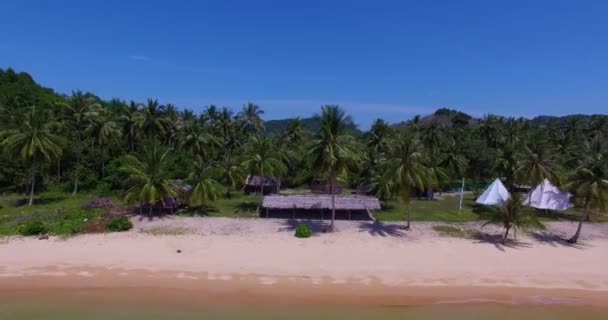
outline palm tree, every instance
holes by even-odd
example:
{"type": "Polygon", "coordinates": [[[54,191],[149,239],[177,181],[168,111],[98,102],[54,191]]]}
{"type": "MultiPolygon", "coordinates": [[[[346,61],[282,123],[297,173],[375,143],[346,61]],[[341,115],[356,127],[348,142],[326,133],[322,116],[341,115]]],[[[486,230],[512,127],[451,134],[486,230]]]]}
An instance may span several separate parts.
{"type": "Polygon", "coordinates": [[[89,123],[86,129],[87,134],[92,138],[92,145],[98,145],[100,149],[101,177],[105,177],[105,164],[104,157],[105,147],[108,142],[119,140],[121,133],[117,123],[112,119],[112,115],[106,108],[98,108],[97,116],[90,119],[89,123]]]}
{"type": "Polygon", "coordinates": [[[502,119],[495,115],[490,114],[484,118],[479,126],[476,130],[476,134],[480,137],[486,141],[486,145],[490,147],[494,148],[498,147],[500,143],[503,139],[502,119]]]}
{"type": "Polygon", "coordinates": [[[241,166],[241,162],[229,152],[224,152],[221,157],[220,160],[215,163],[215,167],[218,176],[226,188],[226,197],[231,199],[231,191],[236,189],[240,184],[242,184],[245,178],[245,175],[241,166]]]}
{"type": "Polygon", "coordinates": [[[35,191],[36,176],[39,170],[38,165],[43,161],[50,161],[55,158],[58,158],[62,153],[62,139],[52,133],[51,128],[54,124],[47,111],[37,111],[33,106],[31,112],[26,113],[23,120],[17,129],[9,130],[1,135],[5,137],[0,144],[9,154],[20,158],[30,164],[30,192],[28,205],[32,205],[35,191]]]}
{"type": "Polygon", "coordinates": [[[180,131],[179,144],[180,148],[188,152],[192,155],[201,155],[204,159],[209,159],[210,154],[219,146],[219,143],[215,137],[211,134],[196,120],[189,120],[184,122],[180,131]]]}
{"type": "Polygon", "coordinates": [[[518,193],[513,193],[510,199],[501,205],[496,207],[489,207],[490,218],[483,226],[490,224],[502,225],[505,230],[505,232],[501,242],[505,245],[510,231],[512,228],[516,234],[517,229],[528,226],[543,226],[533,214],[528,214],[523,209],[521,195],[518,193]]]}
{"type": "Polygon", "coordinates": [[[407,224],[405,228],[409,230],[411,227],[411,214],[410,205],[413,188],[423,191],[425,187],[429,185],[429,180],[428,169],[423,163],[422,147],[419,141],[412,132],[404,132],[393,142],[393,146],[388,155],[388,166],[385,175],[385,179],[393,179],[395,188],[400,195],[406,207],[407,224]]]}
{"type": "Polygon", "coordinates": [[[448,174],[452,179],[461,177],[464,175],[468,165],[468,159],[461,153],[453,139],[447,146],[446,148],[442,150],[439,156],[439,166],[446,169],[448,174]]]}
{"type": "Polygon", "coordinates": [[[82,154],[84,147],[85,130],[89,120],[97,116],[95,109],[100,108],[99,104],[93,96],[89,94],[84,94],[80,91],[72,92],[73,93],[64,109],[64,124],[75,133],[76,139],[74,146],[76,157],[76,163],[74,169],[74,186],[72,194],[75,196],[78,192],[81,164],[82,154]]]}
{"type": "Polygon", "coordinates": [[[567,241],[574,244],[578,241],[584,221],[589,219],[590,212],[594,209],[602,211],[608,210],[608,156],[605,154],[597,153],[590,156],[585,163],[578,168],[570,178],[569,182],[566,186],[584,205],[584,210],[582,214],[575,235],[567,241]]]}
{"type": "Polygon", "coordinates": [[[127,183],[131,185],[124,199],[129,203],[136,201],[140,202],[140,211],[142,203],[149,203],[149,214],[151,217],[153,207],[159,203],[165,204],[165,199],[169,198],[173,198],[177,196],[177,192],[169,181],[169,173],[168,169],[169,161],[168,156],[171,150],[161,148],[158,144],[154,144],[145,149],[140,160],[131,154],[127,156],[127,164],[121,168],[121,171],[127,175],[128,179],[127,183]]]}
{"type": "MultiPolygon", "coordinates": [[[[529,184],[533,187],[539,185],[543,180],[547,179],[554,182],[557,181],[557,171],[556,164],[552,158],[552,154],[546,147],[546,143],[543,141],[537,141],[523,146],[523,152],[515,170],[515,175],[519,177],[521,181],[529,184]]],[[[530,202],[531,198],[527,200],[530,202]]]]}
{"type": "Polygon", "coordinates": [[[491,170],[500,176],[505,178],[505,182],[509,190],[513,190],[516,177],[518,160],[518,155],[516,151],[515,146],[511,145],[505,145],[499,152],[494,168],[491,170]]]}
{"type": "Polygon", "coordinates": [[[260,201],[258,207],[258,212],[262,204],[265,178],[275,178],[287,171],[287,168],[281,159],[281,155],[277,151],[271,139],[267,137],[254,136],[251,141],[246,151],[245,158],[242,165],[248,172],[261,178],[260,195],[260,201]]]}
{"type": "Polygon", "coordinates": [[[388,123],[381,119],[376,119],[372,125],[369,132],[369,137],[367,143],[368,150],[370,151],[370,159],[373,163],[377,162],[377,157],[387,152],[389,148],[389,142],[392,137],[394,133],[392,128],[390,127],[388,123]]]}
{"type": "Polygon", "coordinates": [[[346,133],[346,127],[353,122],[338,105],[328,105],[322,107],[322,113],[320,117],[320,132],[316,134],[311,143],[308,153],[312,158],[312,163],[318,178],[329,183],[332,202],[332,214],[330,230],[334,232],[335,208],[335,196],[334,187],[337,183],[338,177],[345,178],[348,174],[349,170],[358,158],[354,148],[354,138],[346,133]]]}
{"type": "Polygon", "coordinates": [[[159,104],[158,100],[148,99],[147,104],[143,110],[136,114],[135,122],[135,126],[138,130],[139,135],[143,138],[149,138],[157,141],[170,131],[171,121],[166,117],[164,113],[165,108],[159,104]]]}
{"type": "Polygon", "coordinates": [[[217,181],[212,178],[213,174],[214,168],[207,163],[202,156],[196,156],[195,161],[193,160],[192,171],[188,177],[187,180],[191,182],[193,186],[188,199],[189,205],[197,207],[201,207],[205,210],[210,202],[215,201],[220,194],[221,186],[217,181]]]}
{"type": "Polygon", "coordinates": [[[135,134],[137,114],[138,114],[141,106],[133,101],[131,101],[129,105],[123,105],[120,111],[120,121],[122,124],[122,132],[123,136],[127,138],[127,144],[130,152],[133,153],[135,150],[135,134]]]}
{"type": "Polygon", "coordinates": [[[261,116],[264,112],[259,106],[250,102],[243,107],[242,111],[238,113],[237,118],[241,128],[245,134],[257,134],[261,132],[264,126],[262,121],[261,116]]]}

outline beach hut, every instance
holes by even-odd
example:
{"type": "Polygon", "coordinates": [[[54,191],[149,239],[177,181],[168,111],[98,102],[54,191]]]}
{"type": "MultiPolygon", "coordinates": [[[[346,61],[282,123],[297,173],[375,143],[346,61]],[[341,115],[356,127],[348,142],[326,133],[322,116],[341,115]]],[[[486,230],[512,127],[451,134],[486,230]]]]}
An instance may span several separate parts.
{"type": "Polygon", "coordinates": [[[274,193],[278,193],[278,184],[277,180],[267,177],[263,177],[255,175],[247,175],[244,186],[244,192],[251,194],[259,193],[262,188],[264,194],[274,193]]]}
{"type": "MultiPolygon", "coordinates": [[[[332,199],[331,195],[314,195],[270,195],[264,197],[262,205],[267,217],[271,216],[279,218],[294,218],[296,217],[318,219],[329,218],[331,214],[332,204],[332,199]]],[[[365,220],[374,219],[372,212],[381,208],[378,198],[369,196],[351,195],[335,195],[336,219],[340,219],[349,220],[353,219],[358,220],[365,220]]]]}
{"type": "Polygon", "coordinates": [[[552,184],[549,180],[546,179],[529,193],[525,199],[523,199],[523,204],[532,207],[539,209],[562,211],[564,211],[574,206],[569,199],[573,196],[570,193],[564,192],[552,184]]]}
{"type": "Polygon", "coordinates": [[[510,194],[499,179],[497,178],[483,193],[476,201],[476,203],[484,205],[495,205],[502,204],[510,198],[510,194]]]}

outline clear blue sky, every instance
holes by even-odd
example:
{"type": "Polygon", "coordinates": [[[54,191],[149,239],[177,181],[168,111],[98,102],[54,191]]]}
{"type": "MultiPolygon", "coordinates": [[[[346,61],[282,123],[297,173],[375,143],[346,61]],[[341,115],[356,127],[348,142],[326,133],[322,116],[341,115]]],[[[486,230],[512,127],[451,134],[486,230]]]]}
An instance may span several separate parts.
{"type": "Polygon", "coordinates": [[[116,97],[141,101],[148,97],[199,110],[211,103],[239,108],[249,100],[263,106],[266,120],[317,113],[322,104],[337,103],[346,108],[364,128],[377,116],[393,122],[407,119],[416,114],[427,114],[439,107],[452,107],[477,115],[492,113],[528,117],[540,114],[608,113],[608,1],[570,1],[550,0],[500,1],[496,0],[420,1],[169,1],[1,0],[0,5],[0,66],[28,72],[43,84],[66,94],[75,89],[89,90],[105,98],[116,97]]]}

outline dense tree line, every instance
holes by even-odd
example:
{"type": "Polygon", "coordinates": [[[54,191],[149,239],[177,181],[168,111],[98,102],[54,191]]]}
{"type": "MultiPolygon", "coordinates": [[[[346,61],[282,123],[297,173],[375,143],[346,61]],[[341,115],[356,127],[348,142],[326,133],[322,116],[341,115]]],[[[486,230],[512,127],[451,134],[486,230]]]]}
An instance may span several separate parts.
{"type": "Polygon", "coordinates": [[[605,210],[608,202],[608,117],[602,115],[556,118],[541,122],[490,115],[478,120],[457,110],[441,109],[428,117],[417,117],[394,126],[378,118],[367,132],[356,131],[352,120],[339,106],[323,106],[312,130],[299,119],[293,119],[279,129],[269,133],[265,130],[262,109],[254,103],[247,103],[237,112],[227,107],[207,106],[200,114],[152,99],[143,103],[101,99],[93,94],[76,91],[68,95],[61,95],[37,85],[29,75],[0,69],[0,186],[4,191],[29,193],[31,202],[36,192],[56,188],[76,194],[84,190],[124,194],[128,201],[151,203],[149,210],[177,192],[170,180],[182,179],[194,187],[188,199],[190,205],[204,207],[219,197],[229,197],[242,186],[247,174],[271,177],[288,187],[308,185],[314,181],[347,185],[362,192],[375,194],[383,200],[399,197],[407,204],[417,192],[425,191],[427,196],[465,178],[474,185],[500,177],[512,191],[519,185],[535,186],[545,178],[573,192],[578,205],[585,209],[584,219],[595,210],[605,210]]]}

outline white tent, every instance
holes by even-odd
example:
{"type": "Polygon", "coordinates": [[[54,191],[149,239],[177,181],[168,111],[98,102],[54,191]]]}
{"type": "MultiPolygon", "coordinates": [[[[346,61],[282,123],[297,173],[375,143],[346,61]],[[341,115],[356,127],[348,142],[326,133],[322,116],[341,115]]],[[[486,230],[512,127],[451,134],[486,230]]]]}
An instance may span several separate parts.
{"type": "Polygon", "coordinates": [[[502,204],[510,198],[510,194],[499,179],[497,178],[483,193],[476,201],[478,203],[484,205],[493,205],[502,204]]]}
{"type": "Polygon", "coordinates": [[[564,211],[574,206],[569,199],[573,196],[570,193],[562,192],[548,180],[546,179],[529,193],[525,199],[523,199],[523,204],[536,208],[560,211],[564,211]]]}

